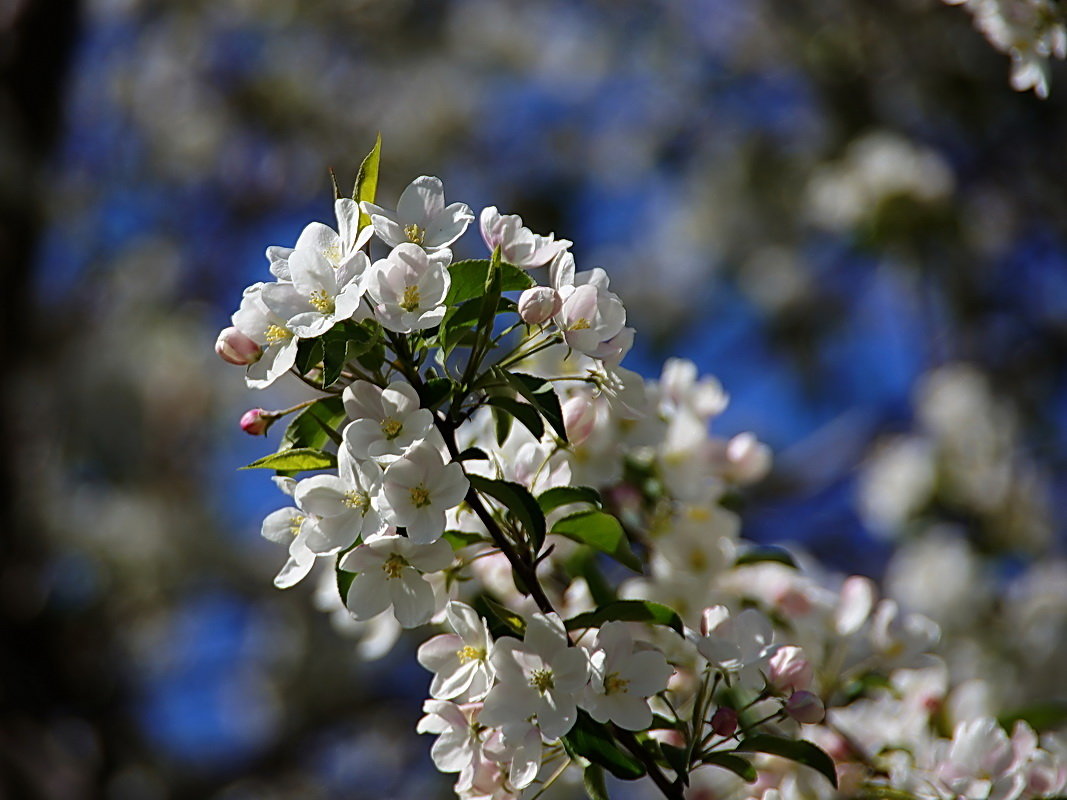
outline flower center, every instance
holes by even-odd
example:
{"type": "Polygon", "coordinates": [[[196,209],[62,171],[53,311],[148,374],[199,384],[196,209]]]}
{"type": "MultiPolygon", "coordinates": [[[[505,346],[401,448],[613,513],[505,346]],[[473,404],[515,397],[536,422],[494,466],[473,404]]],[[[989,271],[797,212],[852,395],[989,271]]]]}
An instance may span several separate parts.
{"type": "Polygon", "coordinates": [[[369,504],[369,498],[366,492],[351,490],[345,493],[342,503],[347,507],[360,510],[365,514],[369,504]]]}
{"type": "Polygon", "coordinates": [[[532,671],[529,677],[529,684],[541,693],[554,688],[553,672],[547,668],[537,669],[532,671]]]}
{"type": "Polygon", "coordinates": [[[410,242],[421,246],[423,244],[425,237],[425,231],[416,224],[412,223],[404,227],[404,232],[410,242]]]}
{"type": "Polygon", "coordinates": [[[382,569],[390,579],[395,579],[399,578],[404,567],[408,566],[408,563],[404,557],[396,553],[392,553],[389,557],[382,565],[382,569]]]}
{"type": "Polygon", "coordinates": [[[430,505],[431,501],[429,490],[422,483],[410,489],[410,494],[412,505],[416,508],[422,508],[430,505]]]}
{"type": "Polygon", "coordinates": [[[386,439],[391,441],[397,437],[403,430],[403,423],[391,417],[387,417],[381,421],[380,426],[382,432],[386,439]]]}
{"type": "Polygon", "coordinates": [[[341,252],[339,246],[335,244],[327,248],[322,251],[323,256],[331,263],[331,266],[337,267],[341,258],[341,252]]]}
{"type": "Polygon", "coordinates": [[[605,693],[610,695],[617,692],[628,693],[628,686],[630,681],[620,678],[617,673],[611,673],[605,678],[604,683],[605,693]]]}
{"type": "Polygon", "coordinates": [[[304,515],[295,515],[290,518],[289,529],[291,533],[294,537],[298,535],[302,525],[306,518],[304,515]]]}
{"type": "Polygon", "coordinates": [[[420,292],[417,285],[409,285],[405,287],[402,298],[399,304],[404,311],[412,312],[418,309],[421,301],[420,292]]]}
{"type": "Polygon", "coordinates": [[[578,319],[570,325],[569,330],[576,331],[589,329],[591,326],[588,320],[584,317],[578,319]]]}
{"type": "Polygon", "coordinates": [[[461,664],[465,664],[471,661],[484,661],[486,656],[486,650],[467,645],[456,651],[456,655],[461,664]]]}
{"type": "Polygon", "coordinates": [[[268,344],[273,345],[293,338],[293,333],[284,327],[272,324],[267,329],[265,334],[268,344]]]}
{"type": "Polygon", "coordinates": [[[329,296],[325,290],[318,290],[311,294],[309,301],[314,308],[321,313],[326,314],[330,314],[334,312],[335,308],[335,302],[333,298],[329,296]]]}

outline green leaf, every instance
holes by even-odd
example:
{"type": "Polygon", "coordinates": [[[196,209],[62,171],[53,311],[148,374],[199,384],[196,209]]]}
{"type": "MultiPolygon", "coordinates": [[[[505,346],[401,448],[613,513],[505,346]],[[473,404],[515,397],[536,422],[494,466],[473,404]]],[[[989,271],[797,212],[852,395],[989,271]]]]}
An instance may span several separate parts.
{"type": "MultiPolygon", "coordinates": [[[[480,297],[484,294],[491,260],[485,259],[456,261],[448,268],[451,279],[450,289],[445,298],[445,305],[454,306],[465,301],[480,297]]],[[[505,263],[500,263],[500,291],[524,290],[534,285],[534,281],[527,272],[505,263]]]]}
{"type": "Polygon", "coordinates": [[[501,635],[510,635],[521,638],[525,635],[526,623],[522,616],[496,601],[487,594],[481,594],[472,604],[486,619],[492,634],[496,639],[501,635]]]}
{"type": "Polygon", "coordinates": [[[553,526],[552,533],[559,534],[603,552],[637,572],[642,572],[641,563],[633,553],[621,524],[612,515],[599,511],[592,510],[575,513],[560,520],[553,526]]]}
{"type": "Polygon", "coordinates": [[[326,431],[335,431],[346,418],[342,398],[338,396],[332,396],[317,401],[303,410],[291,420],[284,434],[278,452],[299,448],[313,448],[320,449],[332,438],[326,431]]]}
{"type": "Polygon", "coordinates": [[[597,563],[598,553],[589,547],[578,548],[566,561],[566,569],[572,578],[580,577],[585,580],[594,601],[598,607],[613,602],[617,599],[613,585],[605,579],[597,563]]]}
{"type": "Polygon", "coordinates": [[[420,396],[423,407],[433,410],[444,402],[451,394],[455,385],[451,378],[441,377],[431,379],[424,384],[420,396]]]}
{"type": "Polygon", "coordinates": [[[489,455],[479,448],[474,447],[470,447],[461,452],[454,460],[460,462],[467,460],[489,460],[489,455]]]}
{"type": "Polygon", "coordinates": [[[1067,703],[1052,701],[1023,707],[1001,715],[998,720],[1003,727],[1010,733],[1017,721],[1024,721],[1037,732],[1041,732],[1061,727],[1067,720],[1067,703]]]}
{"type": "Polygon", "coordinates": [[[714,765],[727,769],[740,777],[748,783],[754,783],[758,777],[758,773],[752,764],[745,759],[729,753],[720,752],[706,754],[702,760],[703,763],[714,765]]]}
{"type": "Polygon", "coordinates": [[[689,782],[688,774],[689,770],[688,757],[688,752],[686,748],[677,747],[665,744],[661,744],[661,750],[666,761],[671,768],[681,779],[684,784],[688,786],[689,782]]]}
{"type": "Polygon", "coordinates": [[[812,768],[827,778],[835,789],[838,785],[835,765],[831,757],[816,745],[806,740],[796,740],[765,734],[757,734],[742,741],[734,750],[741,752],[760,752],[778,756],[812,768]]]}
{"type": "Polygon", "coordinates": [[[313,339],[301,339],[297,346],[297,353],[294,365],[300,374],[304,375],[321,362],[323,357],[323,344],[321,338],[313,339]]]}
{"type": "Polygon", "coordinates": [[[544,433],[544,424],[541,416],[533,406],[505,396],[490,396],[487,400],[488,404],[493,407],[509,414],[523,424],[533,435],[536,439],[540,440],[544,433]]]}
{"type": "MultiPolygon", "coordinates": [[[[343,602],[346,602],[349,589],[354,579],[358,573],[341,570],[338,566],[335,570],[338,591],[343,602]]],[[[339,563],[341,556],[338,556],[339,563]]]]}
{"type": "Polygon", "coordinates": [[[476,475],[468,475],[471,486],[478,491],[488,495],[502,504],[522,526],[535,551],[539,550],[546,534],[546,523],[540,508],[527,489],[519,484],[507,481],[489,479],[476,475]]]}
{"type": "Polygon", "coordinates": [[[566,486],[551,488],[539,495],[537,501],[543,512],[547,513],[561,506],[576,503],[587,503],[599,508],[602,504],[602,500],[598,491],[590,487],[581,487],[566,486]]]}
{"type": "Polygon", "coordinates": [[[564,443],[568,441],[559,400],[551,382],[529,375],[496,368],[494,372],[511,386],[519,394],[538,410],[564,443]]]}
{"type": "Polygon", "coordinates": [[[590,764],[583,770],[583,784],[587,797],[591,800],[610,800],[605,781],[603,768],[596,764],[590,764]]]}
{"type": "Polygon", "coordinates": [[[241,468],[246,469],[264,468],[285,471],[305,471],[332,468],[336,466],[336,455],[315,448],[303,447],[285,450],[263,457],[241,468]]]}
{"type": "Polygon", "coordinates": [[[494,423],[494,430],[496,439],[498,446],[502,446],[509,436],[512,427],[513,417],[502,410],[494,408],[490,408],[494,423]]]}
{"type": "Polygon", "coordinates": [[[616,600],[593,611],[582,613],[564,622],[568,630],[597,627],[608,621],[644,622],[670,627],[684,637],[684,625],[678,613],[667,606],[649,601],[635,600],[616,600]]]}
{"type": "Polygon", "coordinates": [[[790,553],[783,548],[772,546],[756,546],[746,550],[735,560],[735,566],[769,562],[781,563],[794,569],[799,569],[790,553]]]}
{"type": "MultiPolygon", "coordinates": [[[[371,203],[375,202],[379,171],[381,148],[381,135],[379,131],[373,148],[362,163],[357,174],[352,197],[357,202],[366,201],[371,203]]],[[[359,228],[361,229],[370,223],[369,216],[361,212],[359,219],[359,228]]]]}
{"type": "Polygon", "coordinates": [[[454,530],[446,530],[443,535],[443,538],[450,543],[454,550],[459,550],[472,545],[482,543],[486,541],[486,537],[480,534],[454,530]]]}
{"type": "Polygon", "coordinates": [[[603,767],[620,779],[635,780],[645,775],[645,767],[617,745],[605,726],[594,721],[586,712],[579,710],[577,720],[570,732],[563,737],[564,744],[568,751],[603,767]]]}

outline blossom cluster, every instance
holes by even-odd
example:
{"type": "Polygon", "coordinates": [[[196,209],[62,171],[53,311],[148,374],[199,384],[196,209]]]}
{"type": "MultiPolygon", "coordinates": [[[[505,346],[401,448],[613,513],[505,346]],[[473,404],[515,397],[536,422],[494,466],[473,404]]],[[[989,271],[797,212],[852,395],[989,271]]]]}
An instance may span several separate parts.
{"type": "Polygon", "coordinates": [[[488,206],[476,217],[489,258],[456,261],[451,249],[476,218],[465,203],[446,205],[440,180],[421,176],[402,192],[395,210],[376,204],[377,146],[362,168],[351,198],[336,198],[337,230],[312,222],[292,246],[266,250],[273,281],[252,285],[215,346],[222,359],[245,367],[248,386],[261,389],[286,375],[316,390],[316,397],[285,411],[252,410],[241,422],[250,433],[264,433],[280,417],[294,414],[277,451],[248,466],[269,469],[292,504],[266,516],[261,532],[289,552],[275,584],[290,587],[319,569],[318,602],[360,635],[368,658],[387,651],[401,630],[437,623],[446,631],[423,641],[417,658],[432,676],[418,731],[437,735],[430,754],[440,772],[456,773],[459,798],[526,798],[580,770],[590,797],[606,797],[605,771],[622,780],[646,778],[666,797],[817,798],[886,791],[914,797],[1033,798],[1055,795],[1067,782],[1063,742],[1018,722],[1010,736],[980,707],[958,704],[946,714],[949,681],[935,650],[941,632],[934,621],[882,597],[871,580],[801,570],[795,552],[745,543],[734,507],[742,487],[763,478],[771,468],[771,451],[749,432],[723,440],[710,429],[729,401],[721,385],[685,360],[668,360],[659,379],[647,381],[621,365],[636,335],[604,269],[578,270],[570,241],[532,232],[518,217],[488,206]]]}

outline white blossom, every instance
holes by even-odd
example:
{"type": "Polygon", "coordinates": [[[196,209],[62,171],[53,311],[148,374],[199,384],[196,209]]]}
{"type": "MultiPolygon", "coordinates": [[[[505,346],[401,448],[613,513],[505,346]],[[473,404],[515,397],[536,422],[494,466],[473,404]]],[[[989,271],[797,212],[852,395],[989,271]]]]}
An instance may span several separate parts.
{"type": "Polygon", "coordinates": [[[480,228],[483,239],[490,250],[500,247],[502,260],[517,267],[528,269],[542,266],[570,247],[571,242],[567,240],[554,241],[554,234],[543,236],[535,234],[527,228],[522,226],[522,219],[516,215],[501,215],[494,205],[482,210],[480,217],[480,228]]]}
{"type": "Polygon", "coordinates": [[[370,459],[384,465],[394,461],[405,453],[414,443],[429,438],[439,441],[431,411],[421,408],[417,391],[405,381],[394,381],[384,389],[365,381],[356,381],[344,389],[343,398],[346,414],[354,420],[343,431],[343,447],[356,458],[362,460],[370,459]]]}
{"type": "Polygon", "coordinates": [[[439,325],[446,311],[444,300],[451,283],[451,277],[446,267],[451,259],[451,252],[446,250],[429,254],[415,244],[399,244],[386,258],[375,262],[366,276],[366,290],[374,306],[374,316],[386,329],[405,334],[439,325]]]}
{"type": "Polygon", "coordinates": [[[652,649],[637,649],[626,622],[607,622],[598,631],[594,651],[590,657],[591,679],[584,695],[582,705],[597,722],[610,721],[628,730],[644,730],[652,723],[652,712],[646,699],[665,689],[674,670],[659,651],[652,649]]]}
{"type": "Polygon", "coordinates": [[[435,674],[430,689],[431,697],[446,700],[462,697],[469,701],[482,700],[488,692],[495,674],[489,659],[492,642],[486,623],[472,608],[458,601],[450,601],[446,607],[446,618],[454,633],[439,635],[427,641],[419,648],[417,657],[420,664],[435,674]]]}
{"type": "Polygon", "coordinates": [[[365,201],[361,203],[361,208],[370,218],[376,235],[392,248],[408,242],[431,252],[446,248],[462,235],[474,217],[469,206],[460,202],[445,206],[443,185],[439,178],[428,176],[419,176],[401,194],[395,212],[365,201]]]}
{"type": "Polygon", "coordinates": [[[323,555],[335,553],[349,546],[361,535],[366,537],[382,532],[386,525],[372,503],[382,488],[382,471],[374,462],[358,463],[345,447],[338,451],[338,475],[317,475],[304,479],[297,484],[295,498],[298,506],[318,517],[313,532],[308,536],[307,545],[316,554],[323,555]]]}
{"type": "Polygon", "coordinates": [[[405,455],[390,464],[384,473],[383,490],[379,500],[379,508],[386,520],[397,526],[404,526],[413,542],[426,543],[437,540],[444,531],[447,511],[460,503],[470,486],[461,465],[455,463],[445,464],[438,449],[427,442],[420,442],[409,449],[405,455]]]}

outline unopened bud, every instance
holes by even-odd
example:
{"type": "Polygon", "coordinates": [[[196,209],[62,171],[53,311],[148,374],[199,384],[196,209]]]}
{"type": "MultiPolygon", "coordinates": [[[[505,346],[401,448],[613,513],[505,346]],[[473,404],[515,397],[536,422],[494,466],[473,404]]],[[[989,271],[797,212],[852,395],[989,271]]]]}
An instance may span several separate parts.
{"type": "Polygon", "coordinates": [[[789,716],[798,722],[811,724],[821,722],[825,715],[824,705],[818,696],[808,691],[798,691],[793,693],[785,703],[784,709],[789,716]]]}
{"type": "Polygon", "coordinates": [[[523,291],[518,302],[518,312],[523,321],[530,325],[538,325],[544,323],[558,313],[562,307],[562,299],[556,290],[550,287],[536,286],[523,291]]]}
{"type": "Polygon", "coordinates": [[[761,480],[770,470],[772,462],[771,449],[765,444],[760,442],[750,431],[734,436],[726,446],[727,471],[729,479],[739,484],[749,484],[761,480]]]}
{"type": "Polygon", "coordinates": [[[710,721],[710,725],[713,732],[720,736],[727,737],[731,736],[736,732],[738,725],[738,713],[735,709],[725,706],[720,706],[713,715],[710,721]]]}
{"type": "Polygon", "coordinates": [[[270,426],[276,419],[275,415],[261,408],[247,410],[240,419],[240,426],[244,432],[253,435],[265,435],[270,426]]]}
{"type": "Polygon", "coordinates": [[[811,664],[806,658],[801,648],[791,645],[780,648],[769,661],[767,677],[771,686],[779,692],[805,690],[810,687],[813,676],[813,668],[811,664]]]}
{"type": "Polygon", "coordinates": [[[224,360],[232,364],[242,366],[248,365],[258,361],[262,354],[262,348],[256,342],[236,328],[231,326],[222,330],[217,339],[215,346],[216,353],[224,360]]]}
{"type": "Polygon", "coordinates": [[[596,421],[596,408],[591,397],[583,393],[573,396],[564,403],[561,409],[565,427],[569,441],[572,445],[579,445],[585,441],[592,432],[596,421]]]}

